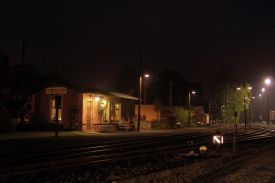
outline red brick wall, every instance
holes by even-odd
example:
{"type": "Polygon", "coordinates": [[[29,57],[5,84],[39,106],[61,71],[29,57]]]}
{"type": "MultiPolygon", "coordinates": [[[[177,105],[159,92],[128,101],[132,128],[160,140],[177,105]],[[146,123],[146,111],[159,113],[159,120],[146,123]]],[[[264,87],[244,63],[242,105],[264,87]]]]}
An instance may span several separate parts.
{"type": "MultiPolygon", "coordinates": [[[[80,93],[70,89],[67,89],[67,94],[61,95],[62,99],[62,119],[61,123],[62,123],[65,129],[70,128],[71,124],[70,123],[69,110],[70,112],[71,108],[76,108],[78,111],[78,116],[79,130],[81,130],[82,116],[82,93],[80,93]]],[[[43,114],[50,123],[50,108],[49,104],[51,96],[46,94],[46,93],[45,89],[44,89],[34,95],[37,97],[33,97],[36,99],[33,102],[33,108],[36,109],[35,112],[43,114]],[[35,106],[38,105],[40,106],[35,106]]]]}

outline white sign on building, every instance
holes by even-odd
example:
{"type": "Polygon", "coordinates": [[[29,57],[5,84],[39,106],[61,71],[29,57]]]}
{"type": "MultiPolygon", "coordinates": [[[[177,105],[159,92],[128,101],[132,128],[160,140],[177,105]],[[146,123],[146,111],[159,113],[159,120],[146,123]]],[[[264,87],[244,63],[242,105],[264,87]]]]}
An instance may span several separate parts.
{"type": "Polygon", "coordinates": [[[67,94],[67,88],[65,87],[50,87],[46,88],[46,94],[49,95],[56,95],[67,94]]]}

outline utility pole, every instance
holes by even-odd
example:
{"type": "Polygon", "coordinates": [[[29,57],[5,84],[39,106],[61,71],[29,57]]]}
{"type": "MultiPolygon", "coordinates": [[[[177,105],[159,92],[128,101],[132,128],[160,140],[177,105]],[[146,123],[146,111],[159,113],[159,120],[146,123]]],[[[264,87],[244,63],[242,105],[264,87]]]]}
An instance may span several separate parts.
{"type": "Polygon", "coordinates": [[[25,42],[23,38],[21,38],[20,41],[20,48],[21,60],[21,64],[24,65],[25,63],[25,42]]]}
{"type": "Polygon", "coordinates": [[[169,100],[170,112],[172,109],[172,89],[173,85],[172,87],[172,81],[170,81],[169,86],[170,87],[169,92],[169,100]]]}
{"type": "Polygon", "coordinates": [[[269,93],[268,84],[267,86],[267,92],[266,90],[267,94],[267,98],[266,96],[267,100],[267,121],[269,127],[270,124],[270,118],[269,105],[269,93]]]}
{"type": "Polygon", "coordinates": [[[144,100],[143,104],[146,105],[147,97],[147,87],[145,85],[146,85],[144,80],[144,86],[143,85],[144,93],[144,100]]]}
{"type": "Polygon", "coordinates": [[[191,127],[191,93],[189,89],[188,98],[188,126],[191,127]]]}
{"type": "Polygon", "coordinates": [[[247,129],[247,117],[246,102],[246,91],[245,82],[243,82],[243,103],[244,111],[245,125],[245,129],[247,129]]]}
{"type": "Polygon", "coordinates": [[[235,118],[234,123],[234,130],[233,145],[233,153],[236,153],[237,139],[237,112],[234,112],[234,120],[235,118]]]}
{"type": "MultiPolygon", "coordinates": [[[[24,90],[24,84],[25,78],[24,74],[25,74],[24,70],[25,58],[25,45],[24,40],[22,37],[20,40],[20,49],[21,61],[22,67],[20,69],[21,75],[19,79],[20,83],[19,82],[20,86],[20,91],[19,93],[20,97],[21,102],[23,100],[24,102],[26,98],[24,90]]],[[[25,112],[24,106],[21,106],[20,109],[20,115],[19,113],[20,121],[20,125],[23,125],[24,120],[25,112]]]]}
{"type": "Polygon", "coordinates": [[[141,105],[142,89],[142,52],[140,52],[139,68],[139,92],[138,107],[138,117],[137,115],[138,119],[137,126],[137,131],[140,131],[140,127],[141,115],[141,105]]]}
{"type": "Polygon", "coordinates": [[[229,126],[229,113],[228,104],[229,100],[228,87],[226,90],[226,117],[227,123],[229,126]]]}
{"type": "Polygon", "coordinates": [[[252,101],[252,97],[250,92],[249,94],[249,100],[250,98],[249,103],[249,128],[251,128],[251,111],[252,103],[251,105],[252,101]]]}

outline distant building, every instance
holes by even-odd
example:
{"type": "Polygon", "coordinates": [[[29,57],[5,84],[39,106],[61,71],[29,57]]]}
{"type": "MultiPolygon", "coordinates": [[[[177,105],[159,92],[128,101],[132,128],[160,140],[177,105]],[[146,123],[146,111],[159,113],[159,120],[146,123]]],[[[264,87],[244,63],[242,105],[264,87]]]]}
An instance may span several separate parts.
{"type": "MultiPolygon", "coordinates": [[[[153,128],[155,122],[160,121],[165,121],[171,114],[169,111],[169,106],[162,106],[163,109],[158,111],[157,111],[155,106],[153,105],[141,105],[141,129],[149,129],[153,128]]],[[[204,107],[202,106],[194,106],[193,108],[194,114],[194,118],[195,122],[199,122],[206,125],[209,124],[209,115],[205,114],[204,111],[204,107]]],[[[173,106],[172,109],[173,110],[177,108],[180,109],[187,109],[184,107],[173,106]]],[[[138,111],[138,105],[136,105],[135,108],[135,113],[137,117],[138,111]]]]}
{"type": "Polygon", "coordinates": [[[58,115],[58,122],[64,129],[73,130],[78,130],[87,132],[92,131],[110,131],[115,130],[119,124],[134,124],[135,112],[135,103],[137,98],[122,93],[101,91],[88,88],[81,88],[61,86],[55,86],[51,87],[45,88],[33,94],[32,99],[32,113],[41,114],[46,118],[48,122],[54,124],[58,115]]]}

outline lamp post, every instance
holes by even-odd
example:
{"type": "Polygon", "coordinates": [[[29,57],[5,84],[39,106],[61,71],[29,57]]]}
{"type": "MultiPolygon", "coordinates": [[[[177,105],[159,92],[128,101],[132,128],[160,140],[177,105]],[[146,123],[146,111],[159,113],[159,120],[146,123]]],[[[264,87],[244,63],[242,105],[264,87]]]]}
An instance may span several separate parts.
{"type": "Polygon", "coordinates": [[[260,107],[259,114],[259,120],[258,118],[259,122],[261,122],[263,121],[262,112],[262,100],[261,99],[263,94],[261,93],[259,93],[258,97],[259,95],[259,109],[260,107]]]}
{"type": "Polygon", "coordinates": [[[197,93],[194,91],[189,91],[188,96],[188,126],[191,127],[191,94],[195,95],[197,93]]]}
{"type": "MultiPolygon", "coordinates": [[[[146,106],[147,98],[147,89],[145,81],[144,82],[144,100],[143,102],[146,106]]],[[[144,78],[146,79],[150,78],[150,75],[148,74],[144,74],[144,78]]]]}
{"type": "Polygon", "coordinates": [[[137,119],[138,117],[137,126],[137,130],[139,133],[140,129],[141,113],[141,105],[142,89],[142,52],[140,52],[140,56],[139,67],[139,91],[138,106],[138,112],[137,119]]]}
{"type": "Polygon", "coordinates": [[[254,99],[255,101],[255,97],[251,95],[253,94],[250,93],[250,101],[249,114],[250,128],[251,126],[251,117],[253,122],[255,119],[254,115],[251,115],[252,112],[254,107],[252,102],[253,102],[254,99]]]}
{"type": "Polygon", "coordinates": [[[146,74],[143,76],[142,65],[142,52],[140,52],[139,70],[139,91],[138,106],[138,112],[137,119],[138,117],[137,126],[137,130],[139,133],[140,129],[141,113],[141,107],[142,93],[142,89],[143,77],[146,77],[144,78],[148,78],[151,76],[148,74],[146,74]]]}
{"type": "MultiPolygon", "coordinates": [[[[246,96],[247,92],[247,88],[250,92],[252,89],[252,87],[250,86],[246,88],[246,84],[247,83],[243,82],[243,103],[244,115],[245,129],[247,128],[247,100],[246,96]]],[[[239,87],[236,89],[239,91],[242,89],[239,87]]],[[[250,115],[249,113],[249,117],[250,119],[250,115]]]]}
{"type": "Polygon", "coordinates": [[[270,121],[269,106],[269,90],[268,90],[270,83],[271,85],[271,81],[268,77],[266,80],[265,78],[266,89],[267,93],[266,97],[267,95],[266,99],[267,97],[267,121],[269,127],[270,121]]]}
{"type": "Polygon", "coordinates": [[[252,104],[251,106],[252,98],[252,92],[251,94],[252,87],[250,86],[248,87],[249,93],[249,107],[248,116],[249,128],[251,128],[251,108],[252,104]]]}

